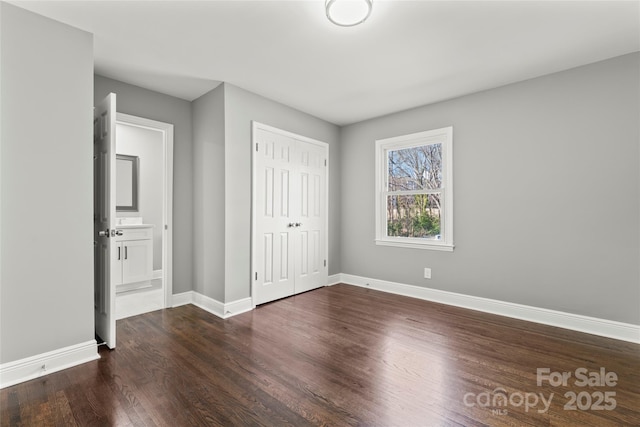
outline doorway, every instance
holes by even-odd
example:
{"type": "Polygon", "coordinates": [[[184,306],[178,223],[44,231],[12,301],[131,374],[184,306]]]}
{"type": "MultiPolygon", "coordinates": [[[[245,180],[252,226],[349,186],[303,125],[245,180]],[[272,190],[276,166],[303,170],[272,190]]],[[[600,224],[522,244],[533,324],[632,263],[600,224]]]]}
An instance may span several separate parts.
{"type": "Polygon", "coordinates": [[[116,287],[116,320],[171,306],[172,288],[172,245],[173,125],[127,114],[116,113],[116,229],[124,232],[117,237],[118,251],[113,262],[122,264],[121,274],[112,276],[112,285],[116,287]]]}
{"type": "Polygon", "coordinates": [[[327,285],[328,268],[327,264],[328,196],[328,144],[255,122],[253,126],[253,158],[252,257],[253,279],[252,294],[253,304],[258,305],[327,285]]]}

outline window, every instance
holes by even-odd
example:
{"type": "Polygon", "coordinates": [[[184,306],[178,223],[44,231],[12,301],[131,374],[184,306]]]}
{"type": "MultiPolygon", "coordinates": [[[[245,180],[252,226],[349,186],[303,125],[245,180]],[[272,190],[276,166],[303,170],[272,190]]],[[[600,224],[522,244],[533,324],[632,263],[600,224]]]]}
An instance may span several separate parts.
{"type": "Polygon", "coordinates": [[[376,244],[383,245],[449,251],[453,251],[453,199],[452,176],[452,127],[439,129],[376,141],[376,244]]]}

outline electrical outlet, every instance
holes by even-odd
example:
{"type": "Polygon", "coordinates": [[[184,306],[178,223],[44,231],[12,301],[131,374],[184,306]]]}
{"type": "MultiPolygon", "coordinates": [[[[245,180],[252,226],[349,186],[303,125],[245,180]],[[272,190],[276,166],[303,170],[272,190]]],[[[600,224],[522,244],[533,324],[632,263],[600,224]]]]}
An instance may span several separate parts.
{"type": "Polygon", "coordinates": [[[424,278],[427,279],[431,279],[431,269],[429,268],[424,268],[424,278]]]}

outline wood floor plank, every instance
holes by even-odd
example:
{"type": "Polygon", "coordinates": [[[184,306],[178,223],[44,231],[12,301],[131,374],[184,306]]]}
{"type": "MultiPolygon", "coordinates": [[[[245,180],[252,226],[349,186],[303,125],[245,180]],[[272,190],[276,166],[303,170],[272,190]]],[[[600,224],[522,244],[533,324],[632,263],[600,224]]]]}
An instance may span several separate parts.
{"type": "Polygon", "coordinates": [[[430,426],[640,426],[640,345],[349,286],[336,285],[260,306],[256,310],[223,320],[192,305],[158,311],[118,321],[118,348],[113,351],[100,347],[101,359],[0,391],[0,425],[127,426],[303,426],[307,425],[430,426]],[[589,400],[601,392],[614,393],[616,407],[609,410],[567,410],[567,393],[588,393],[589,400]],[[594,373],[603,368],[618,375],[616,386],[578,387],[575,383],[575,370],[583,367],[594,373]],[[537,384],[537,368],[548,368],[553,372],[571,372],[574,377],[565,385],[537,384]],[[547,408],[540,399],[550,399],[547,408]]]}

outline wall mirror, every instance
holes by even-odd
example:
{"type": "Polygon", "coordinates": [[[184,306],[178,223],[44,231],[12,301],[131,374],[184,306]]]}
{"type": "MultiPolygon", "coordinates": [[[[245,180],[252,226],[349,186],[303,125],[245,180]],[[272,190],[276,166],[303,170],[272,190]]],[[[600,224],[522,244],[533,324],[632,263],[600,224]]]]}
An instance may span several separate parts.
{"type": "Polygon", "coordinates": [[[116,211],[136,212],[139,210],[138,197],[138,187],[139,157],[120,154],[116,154],[116,211]]]}

